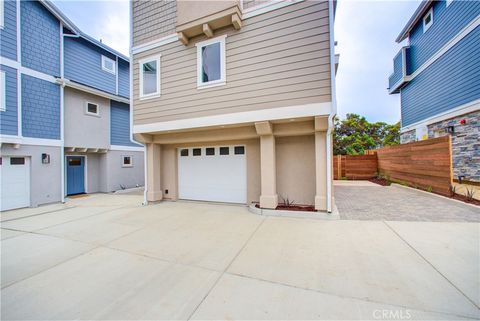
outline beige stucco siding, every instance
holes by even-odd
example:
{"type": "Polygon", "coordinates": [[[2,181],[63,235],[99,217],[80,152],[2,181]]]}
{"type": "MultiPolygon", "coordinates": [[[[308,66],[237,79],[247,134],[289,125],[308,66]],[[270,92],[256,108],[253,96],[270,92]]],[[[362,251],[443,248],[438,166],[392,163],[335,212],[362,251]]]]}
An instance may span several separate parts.
{"type": "Polygon", "coordinates": [[[133,45],[136,46],[152,41],[165,36],[175,33],[176,19],[176,1],[166,0],[134,0],[132,3],[133,31],[133,45]]]}
{"type": "Polygon", "coordinates": [[[134,56],[134,124],[141,124],[253,110],[327,102],[331,102],[328,2],[324,2],[303,2],[276,10],[245,20],[243,28],[238,32],[231,28],[217,32],[215,36],[226,34],[226,85],[212,88],[197,89],[197,64],[195,43],[205,38],[192,39],[187,48],[178,41],[134,56]],[[145,100],[139,100],[139,59],[161,53],[161,97],[145,100]]]}

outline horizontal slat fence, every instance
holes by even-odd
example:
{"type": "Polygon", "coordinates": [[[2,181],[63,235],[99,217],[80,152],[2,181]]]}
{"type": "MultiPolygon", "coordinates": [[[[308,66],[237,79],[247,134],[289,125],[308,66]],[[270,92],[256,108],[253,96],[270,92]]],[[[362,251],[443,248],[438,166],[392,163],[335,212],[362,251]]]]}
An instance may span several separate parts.
{"type": "Polygon", "coordinates": [[[334,179],[348,179],[352,180],[361,179],[367,179],[375,177],[377,172],[377,155],[339,155],[334,157],[333,165],[334,167],[334,179]]]}
{"type": "Polygon", "coordinates": [[[449,195],[452,178],[451,145],[450,136],[437,138],[387,147],[375,150],[378,161],[378,172],[393,181],[411,186],[433,191],[445,195],[449,195]]]}

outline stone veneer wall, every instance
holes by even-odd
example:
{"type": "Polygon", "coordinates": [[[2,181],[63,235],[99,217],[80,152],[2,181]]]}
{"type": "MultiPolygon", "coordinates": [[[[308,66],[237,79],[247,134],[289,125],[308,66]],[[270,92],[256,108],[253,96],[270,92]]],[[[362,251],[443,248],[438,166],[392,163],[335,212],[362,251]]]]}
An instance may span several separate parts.
{"type": "Polygon", "coordinates": [[[453,173],[454,179],[458,179],[458,175],[463,175],[465,180],[471,181],[480,182],[480,110],[471,113],[429,125],[428,126],[428,134],[429,138],[439,137],[447,134],[444,129],[449,126],[454,126],[454,132],[452,135],[452,151],[453,173]],[[466,121],[465,125],[461,125],[460,121],[464,119],[466,121]]]}
{"type": "Polygon", "coordinates": [[[401,144],[412,142],[416,141],[416,130],[415,129],[402,133],[401,134],[400,138],[401,144]]]}

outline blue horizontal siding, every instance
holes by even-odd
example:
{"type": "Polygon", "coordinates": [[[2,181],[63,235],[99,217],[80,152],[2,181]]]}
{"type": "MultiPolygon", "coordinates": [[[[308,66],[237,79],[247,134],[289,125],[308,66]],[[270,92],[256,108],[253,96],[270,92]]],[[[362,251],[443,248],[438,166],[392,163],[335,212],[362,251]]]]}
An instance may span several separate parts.
{"type": "Polygon", "coordinates": [[[403,53],[402,55],[403,50],[401,49],[397,55],[395,57],[393,61],[394,69],[393,73],[389,78],[389,88],[392,88],[403,76],[403,53]]]}
{"type": "Polygon", "coordinates": [[[6,91],[6,107],[5,111],[0,111],[0,133],[7,135],[18,135],[18,116],[17,109],[18,111],[17,94],[17,70],[0,64],[0,70],[5,71],[6,91]]]}
{"type": "Polygon", "coordinates": [[[110,124],[111,132],[111,145],[134,146],[141,146],[130,141],[130,114],[129,105],[127,104],[111,100],[111,126],[110,124]]]}
{"type": "Polygon", "coordinates": [[[113,74],[106,71],[102,70],[101,56],[103,55],[115,61],[115,56],[81,38],[65,38],[64,45],[64,70],[66,78],[85,85],[113,94],[116,94],[116,76],[113,74]]]}
{"type": "Polygon", "coordinates": [[[129,90],[130,85],[129,82],[129,63],[124,61],[121,59],[119,59],[119,66],[118,71],[119,69],[119,75],[118,79],[119,83],[119,95],[124,97],[129,98],[130,95],[129,90]]]}
{"type": "Polygon", "coordinates": [[[29,68],[54,76],[60,76],[60,26],[59,22],[43,5],[36,1],[21,1],[21,47],[22,65],[29,68]]]}
{"type": "Polygon", "coordinates": [[[59,85],[46,81],[26,75],[22,75],[22,132],[23,136],[30,137],[52,139],[60,139],[60,89],[59,85]]]}
{"type": "Polygon", "coordinates": [[[409,37],[410,49],[410,61],[412,73],[430,58],[436,52],[458,33],[467,25],[480,14],[480,1],[454,1],[446,8],[446,1],[433,1],[433,25],[423,34],[423,20],[422,18],[412,30],[409,37]]]}
{"type": "Polygon", "coordinates": [[[17,41],[16,22],[16,1],[10,0],[6,0],[4,3],[4,28],[0,30],[0,55],[9,59],[17,60],[17,52],[16,45],[17,41]]]}
{"type": "Polygon", "coordinates": [[[402,126],[406,126],[425,119],[480,98],[480,60],[478,57],[480,50],[480,27],[477,28],[411,81],[401,91],[401,100],[402,126]]]}

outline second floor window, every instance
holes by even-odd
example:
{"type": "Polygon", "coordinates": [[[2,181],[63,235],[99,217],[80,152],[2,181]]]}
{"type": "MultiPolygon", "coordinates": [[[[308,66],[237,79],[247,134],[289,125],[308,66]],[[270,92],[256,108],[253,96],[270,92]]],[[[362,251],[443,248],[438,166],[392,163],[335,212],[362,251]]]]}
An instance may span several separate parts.
{"type": "Polygon", "coordinates": [[[140,98],[146,98],[160,95],[160,56],[154,56],[156,57],[151,57],[140,60],[139,64],[140,80],[140,98]]]}
{"type": "Polygon", "coordinates": [[[424,33],[430,28],[433,23],[433,6],[427,13],[424,17],[423,20],[423,31],[424,33]]]}
{"type": "Polygon", "coordinates": [[[226,80],[225,46],[225,40],[226,36],[223,36],[204,41],[196,44],[197,48],[197,88],[216,86],[225,84],[226,80]]]}
{"type": "Polygon", "coordinates": [[[113,74],[117,73],[116,72],[116,65],[115,61],[107,57],[103,56],[102,57],[102,68],[103,70],[113,74]]]}

